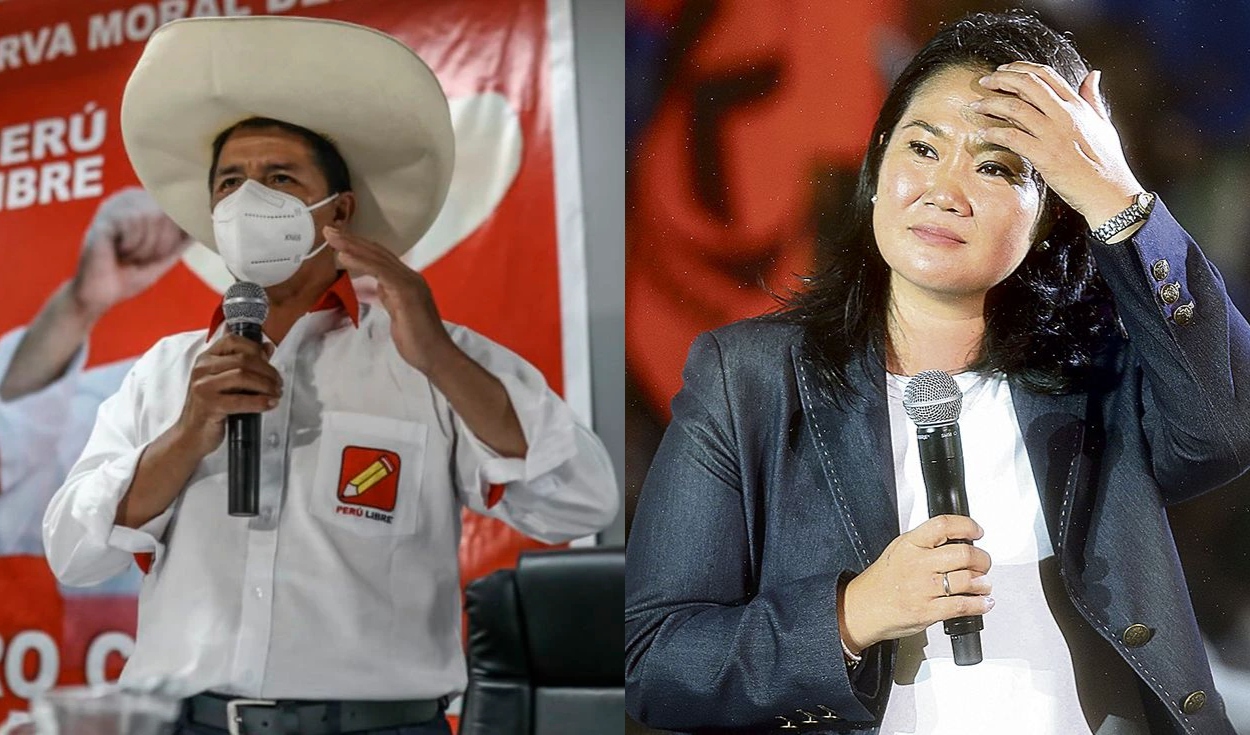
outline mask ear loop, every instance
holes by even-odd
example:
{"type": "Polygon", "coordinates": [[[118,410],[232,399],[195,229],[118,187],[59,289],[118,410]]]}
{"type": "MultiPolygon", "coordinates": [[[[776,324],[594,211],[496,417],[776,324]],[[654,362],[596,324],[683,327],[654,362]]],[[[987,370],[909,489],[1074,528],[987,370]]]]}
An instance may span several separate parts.
{"type": "MultiPolygon", "coordinates": [[[[323,199],[311,205],[307,206],[306,210],[309,214],[313,211],[336,199],[340,194],[336,192],[323,199]]],[[[305,261],[314,257],[328,246],[328,239],[300,258],[299,262],[305,261]]]]}
{"type": "Polygon", "coordinates": [[[336,199],[340,194],[338,191],[311,205],[306,205],[306,210],[311,213],[313,211],[336,199]]]}

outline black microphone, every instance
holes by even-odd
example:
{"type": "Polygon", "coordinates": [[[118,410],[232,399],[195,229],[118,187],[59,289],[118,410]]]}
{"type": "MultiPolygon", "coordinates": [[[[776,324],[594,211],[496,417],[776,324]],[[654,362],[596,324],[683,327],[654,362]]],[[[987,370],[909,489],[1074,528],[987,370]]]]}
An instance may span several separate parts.
{"type": "MultiPolygon", "coordinates": [[[[925,483],[930,518],[940,515],[969,515],[964,476],[963,456],[958,421],[962,405],[962,394],[954,379],[948,374],[939,370],[921,371],[909,381],[905,389],[903,404],[908,414],[916,425],[922,475],[925,483]]],[[[983,628],[982,615],[952,618],[943,622],[944,630],[950,637],[956,665],[971,665],[983,661],[980,632],[983,628]]],[[[971,541],[951,541],[950,543],[971,543],[971,541]]]]}
{"type": "MultiPolygon", "coordinates": [[[[228,464],[228,511],[230,516],[257,516],[259,506],[260,443],[261,419],[260,413],[229,414],[227,422],[228,464]]],[[[228,331],[259,343],[263,343],[262,328],[270,306],[264,288],[255,283],[240,281],[229,287],[224,296],[223,310],[228,331]]]]}

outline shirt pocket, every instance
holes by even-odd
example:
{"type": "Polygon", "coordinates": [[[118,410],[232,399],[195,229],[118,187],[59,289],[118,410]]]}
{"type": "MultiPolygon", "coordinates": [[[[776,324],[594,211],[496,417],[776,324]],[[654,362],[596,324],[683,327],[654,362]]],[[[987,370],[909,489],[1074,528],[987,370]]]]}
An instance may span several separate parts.
{"type": "Polygon", "coordinates": [[[415,533],[420,502],[428,427],[422,423],[349,412],[325,411],[323,416],[316,471],[309,508],[312,515],[323,522],[369,537],[395,536],[415,533]]]}

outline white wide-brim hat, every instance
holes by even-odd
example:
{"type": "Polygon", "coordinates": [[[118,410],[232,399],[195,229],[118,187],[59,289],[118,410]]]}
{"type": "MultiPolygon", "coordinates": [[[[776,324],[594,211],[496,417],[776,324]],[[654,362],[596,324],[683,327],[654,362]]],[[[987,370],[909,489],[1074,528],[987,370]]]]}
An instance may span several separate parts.
{"type": "Polygon", "coordinates": [[[142,184],[168,214],[187,234],[216,251],[208,176],[212,161],[212,142],[223,130],[251,117],[271,118],[307,128],[331,140],[347,164],[357,205],[350,230],[401,254],[411,248],[432,225],[444,202],[453,172],[454,139],[447,99],[434,73],[412,50],[393,37],[366,27],[338,21],[289,17],[241,16],[175,20],[153,32],[126,86],[121,109],[122,137],[133,168],[142,184]]]}

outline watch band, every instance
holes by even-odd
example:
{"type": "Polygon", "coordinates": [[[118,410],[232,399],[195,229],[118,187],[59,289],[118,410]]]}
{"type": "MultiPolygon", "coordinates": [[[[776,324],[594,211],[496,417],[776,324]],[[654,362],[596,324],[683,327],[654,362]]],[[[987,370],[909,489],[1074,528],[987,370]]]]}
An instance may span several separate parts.
{"type": "Polygon", "coordinates": [[[1106,243],[1114,236],[1133,224],[1145,220],[1149,215],[1155,200],[1155,195],[1150,192],[1142,192],[1135,196],[1132,204],[1092,231],[1091,236],[1099,242],[1106,243]]]}

